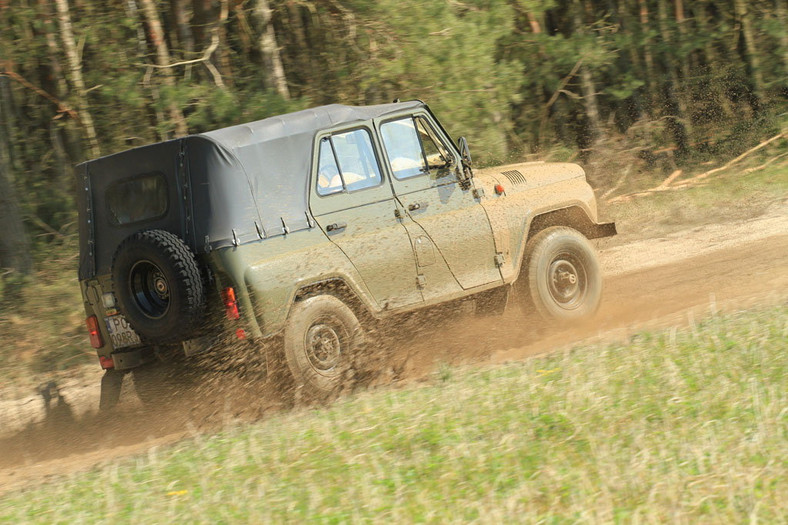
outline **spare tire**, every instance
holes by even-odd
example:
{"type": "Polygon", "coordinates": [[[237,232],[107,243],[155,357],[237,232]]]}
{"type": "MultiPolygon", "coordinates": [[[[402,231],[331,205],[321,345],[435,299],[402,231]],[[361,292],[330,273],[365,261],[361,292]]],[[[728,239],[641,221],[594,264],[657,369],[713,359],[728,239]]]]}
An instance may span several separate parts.
{"type": "Polygon", "coordinates": [[[131,235],[120,244],[115,253],[112,266],[112,276],[119,309],[131,326],[144,341],[151,343],[176,343],[190,338],[203,321],[205,309],[205,289],[199,266],[193,253],[181,239],[172,233],[161,230],[148,230],[131,235]]]}

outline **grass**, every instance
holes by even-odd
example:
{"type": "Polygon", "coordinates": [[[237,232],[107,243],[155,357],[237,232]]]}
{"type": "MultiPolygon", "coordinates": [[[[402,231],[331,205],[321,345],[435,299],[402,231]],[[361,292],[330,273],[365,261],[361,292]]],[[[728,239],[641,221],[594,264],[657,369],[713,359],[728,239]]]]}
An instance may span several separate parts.
{"type": "Polygon", "coordinates": [[[89,343],[84,323],[85,316],[77,276],[77,257],[76,236],[70,236],[61,244],[53,245],[46,258],[38,261],[35,273],[21,283],[18,298],[0,294],[0,385],[29,389],[31,382],[42,381],[43,374],[66,370],[76,365],[97,362],[89,343]]]}
{"type": "MultiPolygon", "coordinates": [[[[667,233],[703,225],[749,219],[763,215],[776,203],[784,202],[788,191],[788,161],[784,161],[748,174],[743,172],[747,165],[739,169],[731,169],[712,178],[707,184],[675,191],[667,191],[612,204],[601,203],[600,208],[603,214],[616,220],[621,234],[615,241],[621,243],[633,240],[658,236],[667,233]]],[[[641,188],[655,187],[660,181],[648,181],[641,188]]]]}
{"type": "Polygon", "coordinates": [[[196,435],[189,440],[0,498],[0,521],[55,523],[90,522],[456,522],[618,522],[739,523],[747,521],[786,522],[788,516],[788,305],[712,318],[684,329],[642,333],[621,344],[577,348],[546,357],[489,368],[439,370],[428,384],[361,393],[319,409],[289,411],[253,425],[230,426],[216,435],[196,435]]]}

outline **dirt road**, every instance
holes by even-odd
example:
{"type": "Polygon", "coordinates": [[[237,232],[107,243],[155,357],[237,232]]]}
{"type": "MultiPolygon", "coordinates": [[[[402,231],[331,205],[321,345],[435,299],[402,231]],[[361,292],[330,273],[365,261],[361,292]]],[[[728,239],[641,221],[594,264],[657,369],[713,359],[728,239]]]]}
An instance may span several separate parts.
{"type": "MultiPolygon", "coordinates": [[[[788,302],[788,203],[781,204],[762,217],[741,222],[707,226],[619,246],[603,239],[598,246],[606,278],[603,304],[594,322],[572,330],[548,330],[522,317],[515,307],[500,317],[471,317],[462,313],[406,319],[399,335],[392,339],[392,360],[386,365],[390,372],[381,376],[381,385],[404,384],[428,378],[440,362],[456,365],[505,362],[551,351],[579,342],[620,340],[636,330],[684,325],[713,312],[788,302]]],[[[205,431],[215,430],[232,421],[258,419],[289,405],[252,373],[222,372],[216,387],[145,412],[130,389],[124,392],[126,400],[112,416],[97,414],[99,370],[93,370],[60,385],[65,401],[60,414],[44,420],[41,397],[32,394],[26,398],[0,400],[0,492],[76,471],[205,431]]]]}

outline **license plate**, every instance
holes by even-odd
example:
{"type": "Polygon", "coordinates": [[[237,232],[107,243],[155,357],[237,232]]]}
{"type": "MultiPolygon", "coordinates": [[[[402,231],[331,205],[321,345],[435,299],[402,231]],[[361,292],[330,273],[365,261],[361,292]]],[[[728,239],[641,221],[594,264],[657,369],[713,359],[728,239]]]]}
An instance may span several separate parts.
{"type": "Polygon", "coordinates": [[[115,315],[113,316],[105,317],[105,321],[112,344],[115,349],[137,345],[141,344],[141,340],[122,315],[115,315]]]}

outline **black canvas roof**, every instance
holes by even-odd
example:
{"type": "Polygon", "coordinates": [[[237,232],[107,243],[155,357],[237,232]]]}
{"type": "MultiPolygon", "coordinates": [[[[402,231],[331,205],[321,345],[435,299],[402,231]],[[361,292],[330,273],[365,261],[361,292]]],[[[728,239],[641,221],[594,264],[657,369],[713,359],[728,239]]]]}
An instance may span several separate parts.
{"type": "Polygon", "coordinates": [[[80,220],[80,279],[110,271],[112,254],[125,237],[138,230],[160,228],[178,234],[198,253],[308,228],[312,223],[308,207],[308,189],[314,137],[318,131],[355,122],[368,121],[394,112],[425,106],[420,101],[369,106],[328,105],[136,148],[86,162],[77,167],[80,220]],[[169,181],[171,208],[166,216],[152,222],[125,227],[111,226],[103,215],[106,209],[104,193],[113,182],[151,171],[163,172],[169,181]]]}
{"type": "Polygon", "coordinates": [[[310,109],[205,133],[197,135],[208,139],[230,152],[245,172],[249,182],[250,189],[260,215],[261,225],[266,235],[280,233],[283,227],[293,230],[308,227],[307,218],[308,211],[307,192],[313,142],[316,131],[348,123],[370,120],[398,110],[417,107],[424,104],[418,102],[406,102],[362,107],[331,105],[310,109]]]}

